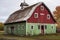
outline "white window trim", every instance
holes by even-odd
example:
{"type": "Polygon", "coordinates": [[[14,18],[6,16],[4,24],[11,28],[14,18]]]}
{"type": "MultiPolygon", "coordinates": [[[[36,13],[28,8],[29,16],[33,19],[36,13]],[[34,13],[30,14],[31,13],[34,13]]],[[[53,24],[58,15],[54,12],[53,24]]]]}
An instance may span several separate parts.
{"type": "Polygon", "coordinates": [[[33,26],[33,29],[29,28],[32,30],[34,29],[34,26],[32,24],[31,27],[33,26]]]}
{"type": "Polygon", "coordinates": [[[39,13],[35,13],[34,16],[34,18],[38,18],[38,14],[39,13]],[[36,14],[37,16],[35,16],[36,14]]]}
{"type": "Polygon", "coordinates": [[[47,19],[51,19],[50,18],[50,15],[48,13],[47,15],[47,19]],[[49,18],[48,17],[49,15],[49,18]]]}
{"type": "Polygon", "coordinates": [[[45,6],[40,6],[41,11],[42,10],[44,10],[44,7],[45,6]],[[43,8],[43,9],[42,9],[42,8],[43,8]]]}

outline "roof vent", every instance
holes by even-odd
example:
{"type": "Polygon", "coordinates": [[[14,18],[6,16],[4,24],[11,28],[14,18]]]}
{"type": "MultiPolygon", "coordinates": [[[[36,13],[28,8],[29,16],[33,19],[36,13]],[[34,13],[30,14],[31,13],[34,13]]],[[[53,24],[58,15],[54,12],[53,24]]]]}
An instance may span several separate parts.
{"type": "Polygon", "coordinates": [[[29,6],[25,1],[19,5],[22,7],[20,8],[23,9],[29,6]]]}

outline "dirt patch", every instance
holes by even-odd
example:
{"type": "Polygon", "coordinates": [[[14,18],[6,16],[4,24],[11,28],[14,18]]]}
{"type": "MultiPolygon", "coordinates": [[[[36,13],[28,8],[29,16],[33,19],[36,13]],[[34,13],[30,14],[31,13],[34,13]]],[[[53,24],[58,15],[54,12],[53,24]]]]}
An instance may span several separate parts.
{"type": "Polygon", "coordinates": [[[16,40],[18,39],[8,38],[0,38],[0,40],[16,40]]]}

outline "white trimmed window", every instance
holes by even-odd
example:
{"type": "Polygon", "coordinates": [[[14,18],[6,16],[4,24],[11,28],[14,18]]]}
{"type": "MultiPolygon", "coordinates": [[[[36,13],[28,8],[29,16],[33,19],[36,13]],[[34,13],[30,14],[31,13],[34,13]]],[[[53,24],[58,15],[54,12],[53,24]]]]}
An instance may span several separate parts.
{"type": "Polygon", "coordinates": [[[38,18],[38,13],[35,13],[34,16],[34,18],[38,18]]]}
{"type": "Polygon", "coordinates": [[[47,25],[45,25],[45,29],[47,29],[47,25]]]}
{"type": "Polygon", "coordinates": [[[40,6],[40,9],[43,10],[44,10],[44,6],[40,6]]]}
{"type": "Polygon", "coordinates": [[[50,19],[50,15],[48,13],[47,15],[47,19],[50,19]]]}
{"type": "Polygon", "coordinates": [[[52,28],[53,30],[54,28],[53,24],[52,26],[51,24],[52,28]]]}

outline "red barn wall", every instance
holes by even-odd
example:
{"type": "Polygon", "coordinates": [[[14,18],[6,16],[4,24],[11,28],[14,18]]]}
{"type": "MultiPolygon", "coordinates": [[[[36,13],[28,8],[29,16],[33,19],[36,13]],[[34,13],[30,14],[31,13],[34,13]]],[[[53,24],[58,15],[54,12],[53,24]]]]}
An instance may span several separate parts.
{"type": "MultiPolygon", "coordinates": [[[[36,8],[31,16],[27,21],[29,23],[54,23],[54,22],[51,16],[50,15],[50,19],[47,19],[47,14],[49,14],[48,10],[44,7],[44,10],[41,10],[40,7],[42,4],[38,6],[36,7],[38,8],[36,8]],[[37,13],[38,13],[38,18],[34,18],[34,14],[37,13]],[[44,15],[43,16],[39,14],[44,13],[44,15]]],[[[43,6],[44,6],[44,5],[43,4],[43,6]]]]}

